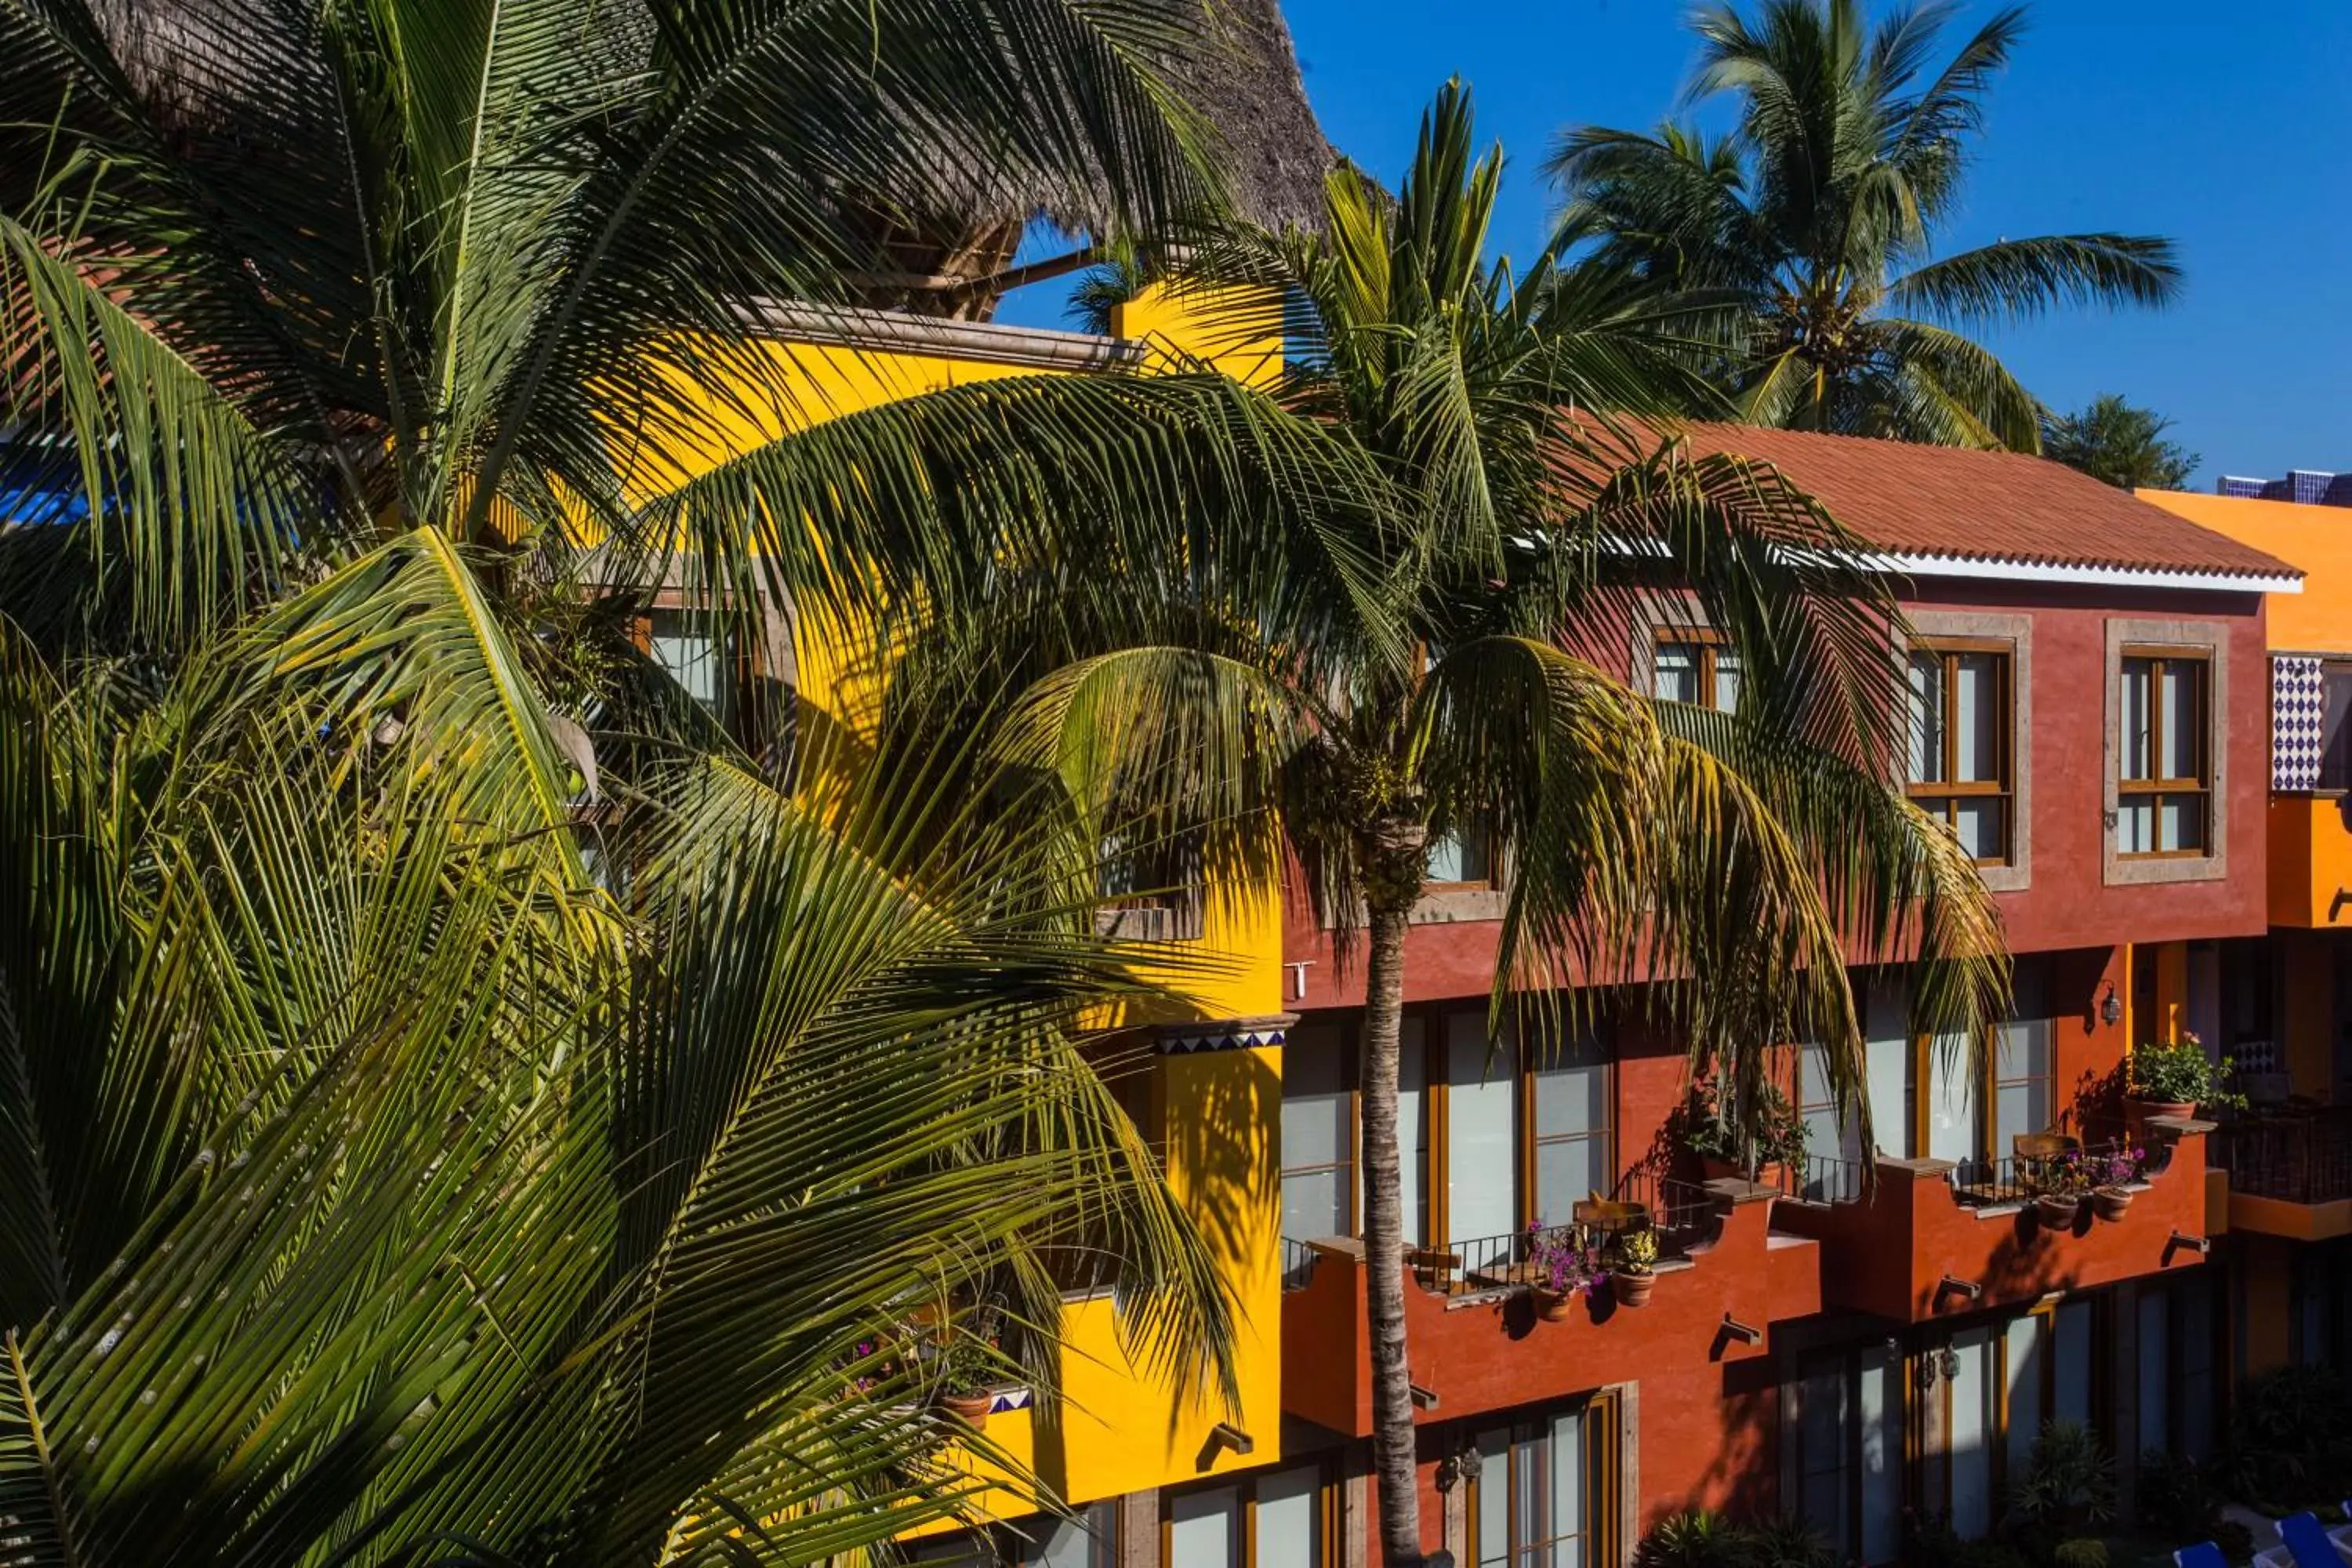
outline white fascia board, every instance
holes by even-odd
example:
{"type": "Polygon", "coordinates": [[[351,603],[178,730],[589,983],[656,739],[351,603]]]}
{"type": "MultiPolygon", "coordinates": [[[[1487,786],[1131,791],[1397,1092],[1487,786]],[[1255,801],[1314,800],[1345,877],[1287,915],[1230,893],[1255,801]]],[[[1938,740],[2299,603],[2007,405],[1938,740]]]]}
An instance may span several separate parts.
{"type": "Polygon", "coordinates": [[[2303,576],[2246,574],[1984,559],[1937,554],[1874,553],[1862,560],[1866,569],[1898,575],[2220,592],[2294,595],[2303,592],[2303,576]]]}

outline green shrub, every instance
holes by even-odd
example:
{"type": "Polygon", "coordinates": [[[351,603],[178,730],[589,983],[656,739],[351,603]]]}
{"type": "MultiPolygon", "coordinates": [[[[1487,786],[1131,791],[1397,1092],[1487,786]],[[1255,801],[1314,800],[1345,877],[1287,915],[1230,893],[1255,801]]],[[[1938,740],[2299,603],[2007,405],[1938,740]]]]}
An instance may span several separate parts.
{"type": "Polygon", "coordinates": [[[1687,1510],[1665,1517],[1641,1541],[1634,1556],[1635,1568],[1748,1568],[1750,1542],[1747,1532],[1722,1517],[1706,1510],[1687,1510]]]}
{"type": "Polygon", "coordinates": [[[2074,1536],[2088,1526],[2104,1524],[2115,1519],[2116,1492],[2112,1458],[2089,1428],[2074,1422],[2055,1420],[2046,1423],[2032,1447],[2025,1472],[2011,1489],[2013,1517],[2026,1529],[2074,1536]]]}
{"type": "Polygon", "coordinates": [[[2054,1549],[2053,1558],[2057,1568],[2109,1568],[2109,1552],[2104,1541],[2095,1538],[2078,1538],[2061,1542],[2054,1549]]]}
{"type": "Polygon", "coordinates": [[[1745,1560],[1750,1568],[1833,1568],[1837,1556],[1827,1539],[1800,1516],[1783,1515],[1746,1529],[1747,1545],[1745,1560]]]}
{"type": "Polygon", "coordinates": [[[2231,1058],[2223,1058],[2218,1065],[2207,1058],[2202,1045],[2194,1035],[2185,1035],[2179,1042],[2169,1045],[2148,1043],[2134,1047],[2128,1061],[2129,1093],[2143,1100],[2243,1109],[2247,1101],[2223,1086],[2234,1065],[2231,1058]]]}
{"type": "Polygon", "coordinates": [[[2136,1516],[2140,1528],[2176,1546],[2212,1538],[2219,1513],[2219,1500],[2214,1496],[2206,1468],[2188,1456],[2163,1449],[2147,1449],[2140,1456],[2135,1490],[2136,1516]]]}
{"type": "Polygon", "coordinates": [[[2322,1367],[2284,1367],[2250,1378],[2233,1402],[2225,1446],[2215,1474],[2221,1489],[2239,1500],[2268,1511],[2284,1511],[2340,1500],[2352,1476],[2352,1411],[2343,1382],[2333,1370],[2322,1367]]]}

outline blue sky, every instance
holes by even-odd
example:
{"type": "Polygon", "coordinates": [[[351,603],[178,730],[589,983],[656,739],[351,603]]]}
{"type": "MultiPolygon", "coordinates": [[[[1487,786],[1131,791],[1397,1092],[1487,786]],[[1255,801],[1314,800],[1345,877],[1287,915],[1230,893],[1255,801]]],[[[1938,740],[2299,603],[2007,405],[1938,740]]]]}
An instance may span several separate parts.
{"type": "MultiPolygon", "coordinates": [[[[2070,313],[1993,335],[1993,343],[2037,395],[2065,408],[2114,390],[2175,419],[2174,437],[2204,459],[2191,484],[2205,489],[2221,472],[2276,476],[2290,467],[2352,469],[2352,5],[2343,0],[2243,0],[2219,5],[2179,0],[2040,0],[2010,72],[1997,83],[1960,217],[1946,244],[1954,249],[1999,237],[2100,229],[2168,235],[2179,244],[2189,278],[2184,300],[2165,312],[2070,313]]],[[[1646,128],[1670,110],[1692,55],[1684,0],[1286,0],[1310,98],[1332,142],[1390,180],[1409,158],[1419,112],[1449,73],[1475,88],[1482,137],[1501,140],[1512,161],[1495,247],[1522,257],[1540,246],[1551,204],[1538,168],[1554,132],[1571,121],[1646,128]]],[[[1017,300],[1007,319],[1055,322],[1053,301],[1017,300]]],[[[1993,10],[1979,3],[1963,12],[1956,39],[1993,10]]]]}

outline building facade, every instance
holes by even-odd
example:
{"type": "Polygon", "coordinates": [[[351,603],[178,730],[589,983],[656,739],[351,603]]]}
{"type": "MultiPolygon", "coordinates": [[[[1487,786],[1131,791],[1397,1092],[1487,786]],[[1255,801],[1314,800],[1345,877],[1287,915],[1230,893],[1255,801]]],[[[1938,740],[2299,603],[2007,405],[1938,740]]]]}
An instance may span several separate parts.
{"type": "MultiPolygon", "coordinates": [[[[2142,1448],[2204,1452],[2263,1313],[2342,1333],[2343,1290],[2312,1308],[2316,1238],[2264,1228],[2261,1196],[2230,1186],[2231,1150],[2206,1121],[2143,1114],[2122,1093],[2130,1046],[2184,1031],[2236,1040],[2223,975],[2288,942],[2327,940],[2315,863],[2284,886],[2273,746],[2280,627],[2304,600],[2297,554],[2030,458],[1779,432],[1693,426],[1694,445],[1773,461],[1874,549],[1906,612],[1910,745],[1887,766],[1976,853],[2016,957],[2015,1006],[1985,1051],[1907,1035],[1905,1000],[1883,974],[1853,974],[1867,1022],[1868,1143],[1833,1113],[1818,1054],[1793,1041],[1780,1052],[1780,1081],[1805,1127],[1805,1169],[1758,1183],[1711,1174],[1672,1131],[1687,1088],[1681,1044],[1649,1026],[1638,985],[1612,990],[1574,1040],[1495,1027],[1488,1005],[1507,886],[1475,842],[1438,846],[1408,942],[1404,1093],[1409,1325],[1425,1546],[1467,1564],[1588,1568],[1623,1563],[1659,1518],[1685,1507],[1802,1516],[1854,1562],[1896,1561],[1910,1521],[1939,1516],[1981,1534],[2044,1419],[2083,1420],[2117,1454],[2125,1496],[2142,1448]],[[1546,1314],[1526,1283],[1529,1226],[1646,1227],[1661,1247],[1653,1291],[1637,1306],[1610,1289],[1546,1314]],[[2031,1201],[2036,1139],[2147,1152],[2122,1213],[2056,1223],[2031,1201]],[[2291,1284],[2253,1287],[2274,1242],[2291,1284]]],[[[1210,889],[1198,928],[1166,933],[1223,953],[1231,968],[1181,1016],[1159,1021],[1126,1098],[1209,1239],[1243,1320],[1238,1405],[1172,1388],[1126,1357],[1107,1298],[1067,1300],[1059,1399],[997,1390],[985,1433],[1062,1510],[975,1460],[988,1523],[907,1543],[918,1562],[1134,1568],[1327,1568],[1377,1563],[1356,1086],[1363,970],[1295,895],[1275,900],[1210,889]]],[[[811,418],[979,375],[1081,373],[1187,343],[1183,313],[1147,297],[1104,339],[961,323],[777,324],[781,352],[808,360],[811,418]]],[[[1624,636],[1619,673],[1664,699],[1736,706],[1738,663],[1698,617],[1669,604],[1624,636]]],[[[803,696],[853,724],[866,684],[814,643],[786,652],[803,696]]],[[[2244,1025],[2320,1062],[2308,996],[2244,1025]]],[[[709,658],[682,622],[653,651],[688,670],[709,658]]]]}

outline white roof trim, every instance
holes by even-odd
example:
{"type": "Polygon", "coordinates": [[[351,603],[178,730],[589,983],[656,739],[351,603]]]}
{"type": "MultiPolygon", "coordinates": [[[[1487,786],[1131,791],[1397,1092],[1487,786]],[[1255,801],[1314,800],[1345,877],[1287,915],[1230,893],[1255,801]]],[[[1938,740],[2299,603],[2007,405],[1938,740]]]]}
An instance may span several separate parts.
{"type": "Polygon", "coordinates": [[[1139,363],[1145,352],[1142,342],[1115,337],[1001,323],[956,321],[862,308],[763,300],[745,312],[752,327],[797,342],[931,355],[1043,369],[1102,370],[1139,363]]]}
{"type": "Polygon", "coordinates": [[[2303,592],[2303,574],[2273,575],[2211,570],[2189,570],[1986,559],[1943,554],[1874,552],[1863,561],[1868,570],[1916,577],[1941,577],[2204,591],[2293,595],[2303,592]]]}

